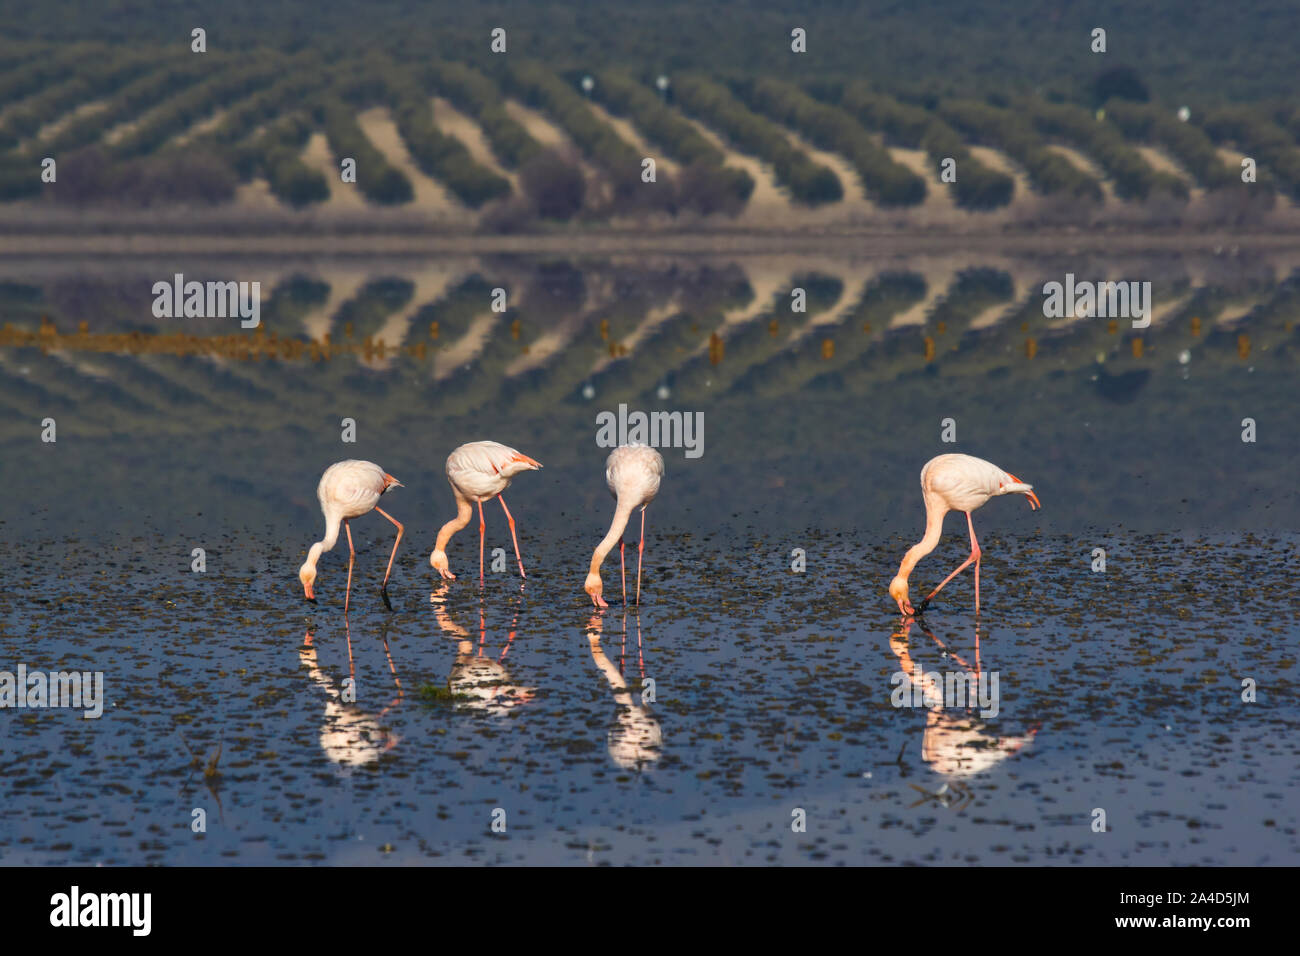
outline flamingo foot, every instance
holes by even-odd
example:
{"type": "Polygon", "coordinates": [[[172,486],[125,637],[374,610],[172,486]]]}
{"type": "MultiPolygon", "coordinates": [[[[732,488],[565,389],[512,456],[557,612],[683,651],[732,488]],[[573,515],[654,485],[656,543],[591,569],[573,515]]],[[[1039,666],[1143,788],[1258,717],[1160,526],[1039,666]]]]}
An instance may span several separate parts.
{"type": "Polygon", "coordinates": [[[394,609],[389,597],[386,587],[380,589],[380,594],[388,610],[393,613],[394,609]]]}

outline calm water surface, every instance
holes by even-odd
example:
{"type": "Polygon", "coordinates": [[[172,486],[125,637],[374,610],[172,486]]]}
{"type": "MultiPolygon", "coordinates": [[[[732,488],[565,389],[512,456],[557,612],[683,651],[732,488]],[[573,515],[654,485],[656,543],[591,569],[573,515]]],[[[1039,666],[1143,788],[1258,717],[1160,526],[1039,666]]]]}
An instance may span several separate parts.
{"type": "MultiPolygon", "coordinates": [[[[149,318],[150,265],[8,275],[0,289],[11,337],[0,348],[0,478],[8,492],[0,532],[0,670],[102,670],[107,704],[100,720],[62,709],[0,710],[0,863],[817,863],[1296,864],[1300,784],[1296,452],[1293,430],[1300,289],[1289,261],[1153,261],[1137,265],[972,258],[959,262],[750,262],[287,264],[266,277],[265,334],[302,343],[303,355],[173,354],[144,344],[178,328],[200,338],[235,329],[149,318]],[[648,510],[643,606],[595,612],[580,588],[586,565],[611,516],[594,416],[619,406],[704,413],[704,455],[669,448],[662,495],[648,510]],[[931,455],[957,450],[989,458],[1034,484],[1045,510],[997,499],[974,515],[984,553],[981,618],[975,622],[970,576],[951,583],[921,622],[902,623],[884,589],[924,522],[916,473],[931,455]],[[427,560],[436,528],[454,512],[441,464],[455,444],[490,436],[545,462],[508,491],[530,577],[490,570],[478,588],[473,522],[450,548],[457,582],[437,582],[427,560]],[[345,457],[373,458],[405,483],[384,504],[408,528],[393,573],[391,615],[377,595],[393,529],[379,517],[359,518],[352,615],[342,616],[346,550],[322,559],[317,608],[303,603],[295,572],[322,525],[313,490],[325,465],[345,457]],[[1158,316],[1142,335],[1095,320],[1053,325],[1035,291],[1068,269],[1154,278],[1158,316]],[[997,689],[996,708],[944,697],[943,685],[971,673],[997,689]],[[499,283],[513,296],[504,316],[486,305],[499,283]],[[808,313],[789,312],[793,287],[807,290],[808,313]],[[356,421],[357,442],[340,442],[343,418],[356,421]],[[57,442],[41,442],[43,419],[57,421],[57,442]],[[191,571],[192,549],[205,549],[206,572],[191,571]],[[948,417],[958,442],[940,441],[948,417]]],[[[968,552],[964,521],[950,516],[943,543],[914,573],[914,593],[941,580],[968,552]]],[[[511,547],[499,506],[488,506],[488,550],[511,547]]],[[[247,278],[238,262],[192,265],[195,277],[247,278]]],[[[606,596],[620,594],[617,552],[604,565],[606,596]]]]}

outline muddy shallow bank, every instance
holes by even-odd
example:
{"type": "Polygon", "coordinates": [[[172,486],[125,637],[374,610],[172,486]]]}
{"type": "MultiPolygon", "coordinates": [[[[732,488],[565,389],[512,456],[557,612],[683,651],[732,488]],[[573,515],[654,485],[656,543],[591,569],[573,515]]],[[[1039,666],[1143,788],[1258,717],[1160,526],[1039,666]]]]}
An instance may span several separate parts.
{"type": "MultiPolygon", "coordinates": [[[[783,542],[670,535],[651,540],[644,607],[594,613],[566,568],[581,562],[585,543],[573,537],[525,548],[536,572],[524,587],[509,573],[434,585],[424,554],[407,553],[397,569],[392,616],[376,596],[383,543],[363,550],[351,621],[343,625],[340,566],[321,576],[322,606],[309,609],[281,574],[160,574],[150,565],[159,541],[148,535],[107,550],[66,544],[25,545],[3,598],[0,660],[44,669],[104,670],[107,702],[98,721],[64,710],[5,712],[5,799],[0,810],[0,859],[5,863],[626,862],[952,862],[1280,864],[1297,860],[1297,700],[1287,690],[1295,665],[1297,599],[1290,580],[1297,540],[1123,535],[1112,540],[1107,573],[1092,572],[1070,538],[988,536],[984,569],[985,612],[976,631],[969,580],[954,582],[922,621],[906,627],[890,612],[882,589],[903,541],[820,534],[806,537],[808,572],[790,572],[783,542]],[[946,674],[980,673],[997,698],[953,703],[942,691],[946,674]],[[1244,679],[1258,686],[1258,703],[1242,702],[1244,679]],[[207,833],[192,832],[195,809],[207,813],[207,833]],[[1091,830],[1097,808],[1105,810],[1108,833],[1091,830]]],[[[250,531],[237,547],[250,566],[286,559],[276,542],[250,531]]],[[[962,557],[955,534],[917,572],[931,582],[962,557]]],[[[462,545],[453,563],[469,573],[473,548],[462,545]]],[[[605,578],[616,592],[618,565],[605,578]]]]}

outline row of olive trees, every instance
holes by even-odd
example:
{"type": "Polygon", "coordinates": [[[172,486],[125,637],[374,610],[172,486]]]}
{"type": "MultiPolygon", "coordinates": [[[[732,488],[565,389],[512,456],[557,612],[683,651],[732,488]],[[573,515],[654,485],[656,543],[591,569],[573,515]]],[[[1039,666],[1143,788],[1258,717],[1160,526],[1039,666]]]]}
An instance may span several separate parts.
{"type": "Polygon", "coordinates": [[[1189,195],[1189,185],[1176,175],[1153,169],[1140,153],[1127,142],[1117,126],[1100,121],[1091,111],[1080,106],[1066,103],[1053,103],[1031,98],[1021,98],[1016,105],[1044,134],[1061,139],[1077,147],[1096,161],[1104,172],[1114,181],[1116,194],[1125,200],[1144,200],[1154,195],[1163,194],[1185,200],[1189,195]]]}
{"type": "Polygon", "coordinates": [[[0,125],[0,150],[12,150],[36,134],[54,118],[87,103],[111,94],[125,83],[138,77],[157,62],[155,56],[143,54],[127,54],[118,58],[93,60],[79,68],[76,74],[65,80],[52,83],[13,107],[0,125]]]}
{"type": "Polygon", "coordinates": [[[672,185],[662,171],[656,170],[655,183],[647,184],[642,182],[642,156],[605,121],[595,114],[581,95],[548,68],[535,62],[525,62],[512,65],[504,74],[508,90],[526,104],[542,111],[555,121],[610,185],[614,210],[651,207],[665,208],[671,205],[672,185]]]}
{"type": "Polygon", "coordinates": [[[744,169],[725,166],[726,154],[701,134],[697,128],[646,86],[626,74],[612,71],[601,74],[593,89],[593,96],[613,115],[627,118],[652,143],[682,167],[676,178],[676,207],[704,214],[737,212],[749,198],[755,186],[754,180],[744,169]]]}
{"type": "Polygon", "coordinates": [[[806,204],[818,204],[838,201],[843,195],[842,185],[833,170],[813,161],[806,153],[793,145],[782,128],[745,107],[725,86],[697,74],[686,74],[677,77],[674,86],[677,102],[686,110],[722,132],[740,149],[758,156],[771,164],[779,183],[787,187],[795,199],[806,204]]]}
{"type": "Polygon", "coordinates": [[[399,132],[416,162],[427,175],[442,182],[469,207],[477,208],[489,201],[509,195],[512,189],[509,181],[476,161],[463,142],[439,130],[434,122],[429,95],[422,87],[407,76],[392,79],[389,84],[389,100],[399,132]]]}
{"type": "Polygon", "coordinates": [[[140,116],[112,147],[112,152],[119,157],[139,156],[154,152],[198,122],[237,102],[273,82],[283,69],[275,57],[230,63],[210,77],[183,90],[140,116]]]}
{"type": "Polygon", "coordinates": [[[83,113],[64,126],[50,141],[41,145],[41,149],[52,155],[99,143],[111,128],[138,118],[147,111],[190,86],[211,77],[212,66],[201,58],[187,54],[167,61],[135,80],[126,84],[103,101],[100,109],[83,113]]]}
{"type": "Polygon", "coordinates": [[[1050,149],[1028,120],[1019,113],[987,103],[970,100],[950,100],[938,103],[938,113],[969,140],[1000,149],[1023,167],[1033,187],[1046,195],[1060,195],[1100,203],[1104,197],[1100,182],[1058,153],[1050,149]]]}
{"type": "Polygon", "coordinates": [[[1256,160],[1257,165],[1277,180],[1280,186],[1293,198],[1300,199],[1300,151],[1293,136],[1269,117],[1256,111],[1239,106],[1212,111],[1206,116],[1202,126],[1215,141],[1232,143],[1256,160]]]}
{"type": "Polygon", "coordinates": [[[1239,171],[1235,171],[1223,161],[1211,140],[1199,126],[1181,120],[1170,110],[1151,104],[1131,102],[1123,100],[1111,100],[1105,106],[1107,121],[1113,123],[1128,138],[1135,141],[1151,143],[1164,149],[1206,189],[1215,190],[1240,182],[1239,171]]]}
{"type": "Polygon", "coordinates": [[[412,183],[401,171],[392,166],[382,152],[376,148],[361,128],[357,120],[355,106],[339,97],[328,97],[316,108],[315,117],[322,125],[331,150],[336,159],[349,158],[356,160],[357,186],[369,201],[383,205],[391,205],[409,202],[414,198],[412,183]]]}
{"type": "Polygon", "coordinates": [[[926,184],[920,176],[893,160],[887,149],[880,145],[854,117],[839,108],[820,102],[798,88],[776,79],[765,78],[736,84],[736,89],[751,106],[804,135],[816,146],[839,153],[851,162],[861,178],[866,194],[882,206],[909,206],[925,201],[926,184]]]}
{"type": "Polygon", "coordinates": [[[508,168],[517,168],[542,152],[545,148],[505,109],[505,100],[496,84],[482,74],[468,67],[453,62],[436,62],[426,65],[426,84],[445,97],[455,106],[472,117],[478,123],[498,160],[508,168]]]}
{"type": "Polygon", "coordinates": [[[1007,205],[1014,195],[1015,183],[1012,177],[981,162],[971,153],[961,135],[933,112],[873,91],[867,84],[859,82],[840,89],[827,91],[827,98],[835,101],[868,128],[880,131],[888,141],[905,148],[925,150],[936,170],[949,158],[956,163],[956,180],[952,185],[956,205],[973,210],[988,210],[1007,205]]]}
{"type": "Polygon", "coordinates": [[[46,52],[39,55],[11,54],[0,77],[0,106],[7,106],[38,92],[75,74],[88,58],[86,46],[79,44],[71,47],[63,47],[53,54],[46,52]]]}
{"type": "MultiPolygon", "coordinates": [[[[57,201],[85,202],[108,197],[129,203],[158,163],[141,164],[129,169],[110,169],[113,160],[99,151],[81,158],[78,152],[99,142],[107,130],[202,76],[200,68],[192,61],[173,56],[136,79],[122,83],[103,100],[99,111],[84,111],[65,124],[61,130],[45,141],[30,141],[0,155],[0,200],[31,198],[43,192],[40,174],[43,157],[63,159],[60,182],[69,188],[46,191],[51,198],[57,201]]],[[[0,96],[41,94],[48,83],[56,83],[77,70],[86,51],[78,47],[51,58],[47,63],[39,61],[21,70],[44,79],[41,83],[17,82],[17,78],[0,78],[0,96]],[[60,68],[51,72],[51,64],[60,68]]],[[[165,179],[174,183],[177,177],[166,171],[165,179]]]]}
{"type": "Polygon", "coordinates": [[[239,151],[241,175],[247,180],[259,174],[266,178],[272,193],[283,202],[299,208],[328,199],[330,190],[324,174],[303,162],[301,152],[316,126],[313,111],[304,109],[285,112],[268,124],[239,151]]]}

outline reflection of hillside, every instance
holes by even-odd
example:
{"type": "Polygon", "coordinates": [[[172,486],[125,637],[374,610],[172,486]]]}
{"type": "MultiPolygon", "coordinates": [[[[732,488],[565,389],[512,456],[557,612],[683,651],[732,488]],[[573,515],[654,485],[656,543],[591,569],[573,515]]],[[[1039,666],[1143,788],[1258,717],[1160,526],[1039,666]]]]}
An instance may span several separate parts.
{"type": "MultiPolygon", "coordinates": [[[[214,335],[214,320],[182,320],[121,331],[86,321],[79,328],[62,315],[43,322],[44,302],[95,300],[121,304],[142,279],[62,280],[56,275],[22,293],[0,286],[0,306],[10,297],[9,319],[0,330],[0,405],[17,420],[76,411],[71,428],[106,432],[126,414],[161,429],[203,429],[214,406],[240,415],[249,428],[280,428],[284,420],[309,421],[340,392],[386,398],[371,410],[381,423],[436,397],[440,415],[465,415],[489,407],[535,409],[573,401],[590,385],[602,406],[653,401],[660,386],[669,385],[675,402],[690,403],[737,393],[779,398],[809,386],[860,392],[928,370],[956,380],[1013,374],[1023,381],[1076,369],[1101,381],[1178,363],[1226,374],[1254,361],[1291,362],[1300,291],[1291,275],[1299,263],[1280,255],[1245,272],[1192,264],[1154,279],[1152,327],[1134,331],[1128,319],[1050,319],[1042,315],[1042,283],[1062,278],[1066,269],[989,260],[974,253],[949,265],[951,280],[935,290],[924,275],[890,266],[804,269],[797,258],[773,270],[765,262],[691,267],[589,263],[558,270],[525,262],[465,264],[455,269],[387,269],[384,280],[365,283],[345,273],[336,296],[330,273],[286,279],[264,294],[262,328],[245,332],[231,319],[214,335]],[[807,291],[807,313],[790,313],[790,289],[807,291]],[[507,312],[491,311],[492,289],[507,289],[507,312]],[[914,326],[893,328],[899,316],[915,313],[914,326]],[[316,340],[303,337],[304,322],[321,334],[316,340]],[[62,283],[78,283],[71,297],[62,283]]],[[[1067,267],[1090,279],[1139,279],[1157,268],[1077,259],[1067,267]]]]}

